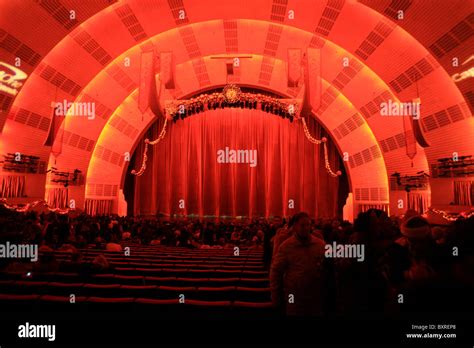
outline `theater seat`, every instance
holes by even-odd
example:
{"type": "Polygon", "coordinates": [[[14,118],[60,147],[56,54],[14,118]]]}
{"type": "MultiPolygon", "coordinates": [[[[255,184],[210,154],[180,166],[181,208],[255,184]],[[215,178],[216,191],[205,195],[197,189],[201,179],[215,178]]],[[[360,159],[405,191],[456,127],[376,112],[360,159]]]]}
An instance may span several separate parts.
{"type": "Polygon", "coordinates": [[[272,308],[274,307],[272,302],[257,302],[239,301],[234,301],[233,304],[234,307],[249,308],[272,308]]]}
{"type": "Polygon", "coordinates": [[[115,267],[119,266],[120,267],[124,267],[129,266],[129,262],[119,261],[110,261],[109,263],[110,265],[115,267]]]}
{"type": "Polygon", "coordinates": [[[158,293],[157,291],[158,287],[159,286],[153,285],[121,285],[120,288],[120,295],[124,297],[145,298],[153,298],[157,297],[158,293]]]}
{"type": "Polygon", "coordinates": [[[114,280],[117,283],[125,285],[144,285],[144,278],[143,276],[135,275],[137,276],[131,275],[116,275],[114,280]]]}
{"type": "Polygon", "coordinates": [[[133,272],[129,273],[126,274],[130,275],[134,275],[151,276],[160,276],[164,273],[163,272],[161,268],[136,268],[133,272]]]}
{"type": "MultiPolygon", "coordinates": [[[[64,283],[69,282],[77,282],[79,276],[77,273],[61,272],[58,272],[54,273],[47,273],[43,275],[45,276],[43,280],[53,282],[60,282],[64,283]]],[[[34,275],[35,278],[38,275],[34,275]]]]}
{"type": "Polygon", "coordinates": [[[187,270],[183,270],[182,274],[177,276],[179,277],[194,278],[192,277],[201,278],[207,278],[211,277],[216,276],[214,270],[204,269],[189,269],[187,270]]]}
{"type": "Polygon", "coordinates": [[[246,270],[242,272],[242,278],[268,278],[269,275],[267,271],[248,271],[246,270]]]}
{"type": "Polygon", "coordinates": [[[115,283],[115,277],[117,277],[113,274],[108,274],[110,273],[106,274],[95,274],[91,276],[91,282],[101,284],[106,284],[115,283]]]}
{"type": "Polygon", "coordinates": [[[118,297],[121,295],[120,292],[120,285],[118,284],[84,284],[83,289],[83,295],[85,296],[102,297],[118,297]]]}
{"type": "Polygon", "coordinates": [[[206,286],[210,286],[208,278],[197,278],[179,277],[172,281],[162,285],[167,285],[180,287],[195,286],[193,287],[206,286]]]}
{"type": "Polygon", "coordinates": [[[269,287],[269,279],[267,278],[241,278],[240,280],[240,284],[245,287],[269,287]]]}
{"type": "Polygon", "coordinates": [[[142,298],[138,298],[134,301],[137,303],[143,304],[160,305],[177,305],[179,304],[179,300],[177,299],[160,299],[142,298]]]}
{"type": "Polygon", "coordinates": [[[186,297],[192,296],[196,291],[196,287],[184,287],[168,286],[160,285],[162,286],[158,286],[158,298],[165,299],[172,299],[176,298],[179,299],[180,295],[184,295],[186,300],[186,297]]]}
{"type": "Polygon", "coordinates": [[[87,300],[87,302],[96,303],[106,303],[108,304],[113,303],[132,303],[136,300],[133,298],[112,298],[94,297],[89,297],[85,300],[87,300]]]}
{"type": "Polygon", "coordinates": [[[20,294],[41,294],[44,292],[46,283],[48,282],[42,281],[29,281],[17,280],[19,281],[15,281],[13,285],[15,293],[20,294]]]}
{"type": "Polygon", "coordinates": [[[193,295],[193,299],[208,301],[224,301],[228,300],[228,301],[232,300],[234,295],[235,287],[231,286],[225,287],[198,287],[196,292],[193,295]]]}
{"type": "Polygon", "coordinates": [[[162,277],[150,276],[146,276],[142,278],[144,278],[144,281],[145,285],[174,285],[173,282],[177,280],[176,279],[175,277],[162,277]]]}
{"type": "Polygon", "coordinates": [[[39,307],[42,313],[59,312],[69,313],[70,312],[78,312],[83,310],[84,304],[86,300],[86,297],[80,296],[75,296],[73,303],[70,296],[60,296],[44,295],[39,298],[39,307]]]}
{"type": "Polygon", "coordinates": [[[220,319],[225,318],[231,313],[232,309],[232,301],[206,301],[198,300],[194,299],[187,299],[182,310],[186,311],[186,315],[190,316],[194,319],[198,319],[202,318],[209,319],[220,319]]]}
{"type": "Polygon", "coordinates": [[[271,301],[271,295],[270,288],[261,288],[241,287],[236,287],[236,295],[235,300],[238,301],[260,302],[264,302],[271,301]]]}
{"type": "Polygon", "coordinates": [[[37,310],[37,302],[40,296],[41,295],[35,294],[26,295],[10,294],[0,294],[0,307],[2,312],[32,312],[37,310]]]}
{"type": "Polygon", "coordinates": [[[209,278],[207,286],[213,286],[217,287],[222,286],[234,286],[238,284],[239,278],[235,277],[230,278],[226,277],[222,278],[216,278],[212,277],[214,278],[209,278]]]}
{"type": "Polygon", "coordinates": [[[183,277],[186,275],[188,275],[189,271],[187,268],[183,269],[171,268],[163,268],[161,271],[162,275],[164,276],[168,276],[183,277]]]}
{"type": "Polygon", "coordinates": [[[229,301],[207,301],[199,300],[189,299],[185,301],[186,306],[187,305],[193,306],[208,307],[215,307],[226,308],[230,309],[233,302],[229,301]]]}
{"type": "Polygon", "coordinates": [[[45,295],[66,296],[73,294],[77,297],[83,294],[82,288],[83,288],[84,283],[67,283],[51,282],[46,284],[45,291],[45,295]]]}
{"type": "Polygon", "coordinates": [[[135,299],[130,297],[128,298],[120,298],[116,297],[114,298],[92,297],[88,297],[85,303],[89,312],[129,312],[133,311],[135,299]]]}
{"type": "Polygon", "coordinates": [[[173,319],[182,320],[184,311],[183,304],[179,304],[178,298],[172,299],[162,299],[140,298],[135,299],[134,309],[137,314],[146,314],[152,316],[153,318],[169,320],[173,319]]]}
{"type": "Polygon", "coordinates": [[[230,269],[228,270],[218,269],[214,271],[217,275],[225,276],[229,277],[234,276],[241,273],[241,270],[236,270],[230,269]]]}
{"type": "Polygon", "coordinates": [[[142,273],[137,270],[141,270],[142,269],[137,269],[133,267],[117,267],[113,270],[115,271],[114,274],[119,275],[138,275],[142,273]]]}
{"type": "Polygon", "coordinates": [[[152,266],[156,267],[151,263],[144,260],[142,262],[138,261],[133,262],[129,262],[129,266],[134,267],[141,267],[146,268],[152,266]]]}

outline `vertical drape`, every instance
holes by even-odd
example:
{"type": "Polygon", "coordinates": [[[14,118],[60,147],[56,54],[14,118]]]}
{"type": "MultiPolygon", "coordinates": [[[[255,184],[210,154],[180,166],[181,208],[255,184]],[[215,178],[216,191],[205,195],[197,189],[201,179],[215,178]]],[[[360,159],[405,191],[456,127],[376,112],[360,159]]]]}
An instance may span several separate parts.
{"type": "Polygon", "coordinates": [[[428,209],[430,206],[430,193],[428,192],[414,192],[412,191],[407,193],[408,209],[417,211],[421,214],[425,213],[428,209]]]}
{"type": "Polygon", "coordinates": [[[455,205],[461,205],[472,206],[474,201],[474,181],[454,181],[454,201],[455,205]]]}
{"type": "Polygon", "coordinates": [[[86,199],[85,202],[85,212],[90,215],[94,216],[97,215],[110,215],[112,212],[112,208],[113,200],[90,199],[86,199]]]}
{"type": "Polygon", "coordinates": [[[365,212],[369,210],[370,209],[378,209],[384,211],[388,213],[389,211],[389,206],[390,205],[381,203],[379,204],[359,204],[358,207],[358,211],[361,212],[365,212]]]}
{"type": "Polygon", "coordinates": [[[52,208],[57,208],[64,209],[69,207],[68,202],[68,188],[60,187],[58,188],[47,188],[46,191],[46,203],[47,201],[49,207],[52,208]]]}
{"type": "Polygon", "coordinates": [[[2,176],[0,186],[0,197],[4,198],[25,197],[25,186],[26,176],[17,176],[11,175],[13,176],[7,175],[9,176],[2,176]]]}
{"type": "MultiPolygon", "coordinates": [[[[134,206],[135,215],[178,214],[208,216],[287,216],[302,210],[313,216],[333,217],[337,215],[339,180],[347,180],[329,176],[324,167],[323,147],[310,143],[305,136],[301,124],[256,110],[232,108],[204,112],[170,124],[165,138],[159,144],[150,148],[147,169],[143,175],[135,179],[134,206]],[[227,147],[231,150],[257,150],[257,164],[252,168],[249,163],[217,163],[217,152],[227,147]]],[[[329,141],[328,151],[330,164],[334,170],[339,170],[339,158],[333,144],[329,141]]],[[[315,121],[309,121],[308,126],[311,133],[316,139],[327,135],[315,121]]],[[[135,169],[140,166],[143,150],[143,140],[137,147],[135,169]]],[[[161,129],[161,124],[152,127],[145,137],[155,139],[161,129]]]]}

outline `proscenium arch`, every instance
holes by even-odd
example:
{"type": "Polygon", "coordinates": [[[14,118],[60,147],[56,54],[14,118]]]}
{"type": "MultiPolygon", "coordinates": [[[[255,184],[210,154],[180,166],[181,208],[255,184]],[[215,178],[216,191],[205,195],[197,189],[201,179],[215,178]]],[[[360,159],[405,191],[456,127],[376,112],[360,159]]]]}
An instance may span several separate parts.
{"type": "MultiPolygon", "coordinates": [[[[131,52],[127,52],[123,54],[122,55],[121,57],[125,56],[123,55],[132,56],[129,53],[131,52]]],[[[369,82],[373,82],[373,79],[368,79],[369,82]]],[[[122,59],[118,57],[117,59],[119,60],[122,59]]],[[[326,45],[327,48],[330,45],[326,45]]],[[[97,84],[91,84],[95,86],[97,84]]],[[[377,118],[375,118],[370,119],[373,120],[377,118]]],[[[309,37],[306,39],[309,40],[309,37]]],[[[273,59],[273,60],[277,60],[275,59],[277,58],[273,59]]],[[[139,58],[134,58],[137,59],[139,58]]],[[[392,129],[394,129],[393,127],[392,129]]]]}
{"type": "MultiPolygon", "coordinates": [[[[114,139],[110,139],[114,141],[120,139],[119,143],[124,143],[129,140],[125,138],[119,139],[122,134],[114,132],[114,127],[108,127],[111,129],[103,128],[101,131],[106,134],[111,134],[114,139]]],[[[132,111],[124,113],[127,115],[126,117],[129,122],[131,121],[131,117],[135,117],[136,115],[136,120],[139,120],[141,117],[136,107],[136,102],[134,102],[134,107],[132,111]]],[[[96,147],[103,147],[107,149],[112,149],[114,148],[111,144],[103,146],[101,139],[100,137],[96,147]]],[[[280,61],[277,65],[283,74],[284,73],[285,63],[286,62],[280,61]]],[[[108,168],[110,168],[110,164],[108,164],[107,168],[105,168],[101,171],[98,172],[98,176],[102,179],[104,178],[104,171],[108,168]]],[[[286,81],[281,82],[280,80],[280,85],[276,87],[283,89],[286,88],[286,81]]],[[[115,114],[119,114],[124,112],[123,106],[121,106],[117,109],[115,114]]],[[[192,68],[189,67],[192,66],[192,62],[187,62],[182,64],[188,67],[188,70],[192,68]]],[[[186,73],[179,73],[181,65],[178,65],[178,71],[177,75],[189,75],[186,73]]],[[[88,157],[84,156],[80,156],[79,159],[88,161],[87,160],[88,157]]],[[[91,179],[91,171],[89,168],[88,172],[89,176],[88,183],[91,179]]],[[[150,114],[145,115],[145,120],[153,116],[150,114]]],[[[353,109],[348,113],[352,115],[357,110],[353,109]]],[[[369,146],[378,146],[375,141],[369,146]]],[[[371,182],[375,183],[378,181],[371,178],[370,179],[371,182]]],[[[69,122],[75,122],[78,120],[73,118],[69,122]]],[[[254,79],[253,81],[249,81],[249,83],[258,83],[254,79]]],[[[184,92],[188,93],[192,93],[192,89],[184,92]]],[[[344,148],[344,152],[349,151],[349,148],[344,148]]],[[[261,62],[257,61],[253,63],[257,65],[261,62]]],[[[344,113],[337,112],[338,115],[344,115],[344,113]]],[[[357,143],[364,144],[363,140],[357,143]]],[[[60,164],[61,157],[57,158],[60,164]]],[[[125,148],[124,151],[126,150],[127,152],[131,150],[125,148]]],[[[346,104],[350,105],[350,103],[346,100],[346,104]]],[[[327,116],[332,116],[328,114],[324,114],[327,116]]],[[[220,83],[224,83],[223,79],[220,83]]],[[[82,169],[85,171],[85,168],[79,168],[82,169]]],[[[79,194],[76,191],[75,195],[79,194]]],[[[366,131],[367,134],[371,132],[366,131]]],[[[371,170],[372,173],[376,171],[371,170]]],[[[259,59],[263,59],[261,56],[259,59]]],[[[333,104],[337,106],[337,103],[333,104]]],[[[80,123],[79,126],[83,126],[80,123]]],[[[66,122],[65,126],[68,124],[66,122]]],[[[367,182],[366,186],[369,184],[367,182]]],[[[106,179],[109,181],[109,178],[106,179]]],[[[357,176],[361,178],[361,176],[357,176]]],[[[383,185],[384,187],[387,185],[383,185]]],[[[262,87],[265,88],[265,86],[262,87]]],[[[350,147],[353,148],[353,146],[350,147]]]]}
{"type": "MultiPolygon", "coordinates": [[[[284,70],[285,62],[279,60],[278,65],[281,69],[281,73],[283,74],[287,73],[284,70]]],[[[377,180],[376,180],[371,176],[369,181],[373,185],[371,186],[372,188],[375,183],[377,185],[377,180]]],[[[281,86],[278,86],[278,88],[282,88],[282,89],[286,88],[286,82],[284,81],[280,81],[281,86]]],[[[378,185],[379,186],[385,188],[383,189],[388,189],[386,184],[382,185],[378,185]]],[[[98,145],[101,143],[99,137],[99,141],[97,144],[96,148],[102,145],[98,145]]],[[[104,148],[108,149],[112,148],[110,145],[108,146],[104,146],[104,148]]],[[[88,180],[90,183],[90,175],[91,171],[89,169],[88,171],[89,175],[89,180],[88,180]]],[[[366,170],[362,170],[360,174],[365,173],[368,171],[366,170]]],[[[376,141],[374,145],[372,143],[370,147],[377,146],[376,141]]],[[[344,152],[349,152],[350,148],[346,148],[344,152]]],[[[183,76],[190,75],[188,74],[179,74],[177,75],[183,76]]],[[[371,174],[378,171],[370,170],[371,174]]],[[[77,121],[77,119],[72,119],[71,122],[73,122],[77,121]]],[[[367,183],[366,183],[365,187],[367,187],[371,184],[367,183]]],[[[187,62],[186,64],[190,65],[193,62],[187,62]]],[[[355,110],[351,111],[351,115],[354,112],[358,112],[355,110]]],[[[358,144],[364,144],[364,142],[358,142],[358,144]]],[[[104,177],[101,175],[104,173],[100,173],[100,178],[104,177]]],[[[83,159],[86,157],[82,156],[79,158],[83,159]]],[[[351,146],[351,149],[354,150],[354,146],[351,146]]],[[[256,83],[258,81],[252,81],[252,83],[256,83]]],[[[139,113],[138,112],[135,108],[135,113],[139,113]]],[[[358,177],[363,178],[362,176],[358,175],[358,177]]],[[[256,62],[257,66],[260,62],[256,62]]],[[[245,62],[241,64],[245,65],[245,62]]],[[[367,169],[367,167],[364,167],[364,169],[367,169]]],[[[339,111],[337,114],[340,115],[339,111]]],[[[121,108],[119,108],[120,112],[121,108]]],[[[116,139],[114,136],[114,140],[116,139]]],[[[260,59],[262,59],[261,56],[260,59]]],[[[95,86],[95,84],[92,85],[95,86]]],[[[105,131],[105,129],[102,130],[105,131]]],[[[123,143],[123,141],[120,142],[123,143]]],[[[358,133],[353,133],[356,134],[358,133]]],[[[386,172],[385,170],[384,173],[386,172]]]]}

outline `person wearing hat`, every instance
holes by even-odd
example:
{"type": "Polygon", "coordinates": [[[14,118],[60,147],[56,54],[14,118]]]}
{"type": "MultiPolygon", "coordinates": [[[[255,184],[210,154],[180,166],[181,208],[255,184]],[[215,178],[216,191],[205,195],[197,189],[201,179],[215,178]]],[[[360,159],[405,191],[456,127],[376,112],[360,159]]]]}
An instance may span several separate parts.
{"type": "MultiPolygon", "coordinates": [[[[422,218],[420,214],[413,210],[407,210],[403,217],[402,221],[401,219],[400,230],[402,236],[395,241],[396,243],[402,245],[400,246],[408,247],[408,237],[415,237],[416,231],[416,227],[406,227],[407,222],[413,218],[418,218],[422,218]],[[411,230],[414,228],[415,230],[411,230]]],[[[423,222],[416,223],[422,230],[430,227],[428,223],[427,227],[423,220],[423,222]]],[[[410,223],[410,226],[412,226],[419,220],[415,219],[414,222],[410,223]]]]}
{"type": "Polygon", "coordinates": [[[421,216],[415,215],[410,217],[403,223],[401,227],[401,231],[402,235],[406,237],[409,240],[421,240],[430,237],[431,233],[431,229],[429,224],[427,220],[421,216]]]}
{"type": "Polygon", "coordinates": [[[431,236],[431,229],[427,220],[421,216],[411,216],[401,225],[401,234],[405,237],[411,258],[411,268],[404,273],[407,280],[424,280],[432,278],[435,276],[435,272],[432,266],[432,262],[435,255],[435,248],[436,246],[431,236]]]}

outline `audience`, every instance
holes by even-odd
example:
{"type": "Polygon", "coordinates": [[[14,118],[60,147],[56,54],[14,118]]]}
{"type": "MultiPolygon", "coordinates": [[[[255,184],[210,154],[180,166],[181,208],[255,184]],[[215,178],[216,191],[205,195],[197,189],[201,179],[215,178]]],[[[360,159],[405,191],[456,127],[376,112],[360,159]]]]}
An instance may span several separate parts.
{"type": "Polygon", "coordinates": [[[474,217],[462,218],[446,226],[431,226],[428,220],[411,210],[402,218],[388,217],[385,212],[374,209],[359,214],[353,224],[337,219],[312,219],[305,213],[295,214],[287,224],[285,219],[255,219],[232,221],[169,220],[157,218],[77,215],[73,217],[54,213],[18,213],[0,205],[0,243],[33,243],[39,245],[40,259],[34,264],[0,258],[0,269],[4,271],[41,272],[59,271],[76,272],[86,276],[91,273],[107,272],[111,268],[105,256],[98,256],[92,263],[82,261],[81,248],[97,248],[109,251],[123,252],[123,242],[184,248],[219,249],[241,248],[262,251],[264,264],[270,272],[272,298],[273,304],[290,315],[316,315],[332,313],[338,315],[359,315],[363,313],[386,313],[396,315],[401,312],[438,310],[463,311],[470,307],[474,284],[474,217]],[[345,245],[363,245],[365,254],[363,263],[354,258],[325,258],[325,245],[334,243],[345,245]],[[53,250],[71,252],[71,260],[60,264],[54,257],[53,250]],[[398,301],[403,294],[403,305],[398,301]]]}

